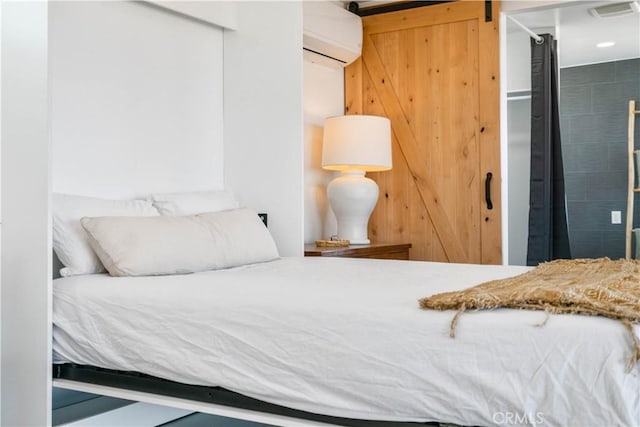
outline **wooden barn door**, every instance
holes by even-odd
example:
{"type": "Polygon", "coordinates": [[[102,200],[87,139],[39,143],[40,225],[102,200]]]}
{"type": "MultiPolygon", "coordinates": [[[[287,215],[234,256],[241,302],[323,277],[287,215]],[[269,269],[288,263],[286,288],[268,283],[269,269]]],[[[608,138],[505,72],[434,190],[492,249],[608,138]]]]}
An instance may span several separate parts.
{"type": "Polygon", "coordinates": [[[363,56],[345,70],[345,109],[348,114],[368,114],[385,116],[391,119],[393,134],[393,167],[391,171],[368,174],[378,183],[381,197],[369,223],[369,234],[375,241],[412,242],[411,259],[452,262],[497,264],[501,262],[501,218],[500,187],[498,5],[492,1],[492,21],[485,22],[485,1],[459,1],[364,17],[363,56]],[[488,174],[492,174],[489,185],[492,206],[488,206],[485,193],[488,174]]]}

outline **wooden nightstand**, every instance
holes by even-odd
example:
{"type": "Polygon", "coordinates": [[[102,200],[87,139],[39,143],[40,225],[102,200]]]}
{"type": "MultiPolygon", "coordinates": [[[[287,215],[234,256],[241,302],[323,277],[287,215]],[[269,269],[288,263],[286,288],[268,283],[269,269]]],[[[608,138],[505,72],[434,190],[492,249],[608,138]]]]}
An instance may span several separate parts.
{"type": "Polygon", "coordinates": [[[399,260],[409,260],[409,249],[413,246],[409,243],[388,244],[380,243],[373,243],[366,245],[352,245],[344,247],[318,247],[314,244],[309,244],[305,245],[305,256],[323,256],[361,258],[390,259],[399,260]]]}

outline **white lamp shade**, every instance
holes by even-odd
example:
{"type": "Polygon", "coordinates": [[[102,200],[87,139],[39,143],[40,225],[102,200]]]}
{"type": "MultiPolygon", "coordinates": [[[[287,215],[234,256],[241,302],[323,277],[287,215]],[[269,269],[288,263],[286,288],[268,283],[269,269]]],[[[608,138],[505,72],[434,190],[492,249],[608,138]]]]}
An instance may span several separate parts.
{"type": "Polygon", "coordinates": [[[382,171],[391,169],[392,165],[391,144],[391,131],[390,120],[384,117],[364,115],[349,115],[326,118],[324,125],[322,160],[322,167],[328,170],[341,171],[350,170],[373,171],[382,171]]]}

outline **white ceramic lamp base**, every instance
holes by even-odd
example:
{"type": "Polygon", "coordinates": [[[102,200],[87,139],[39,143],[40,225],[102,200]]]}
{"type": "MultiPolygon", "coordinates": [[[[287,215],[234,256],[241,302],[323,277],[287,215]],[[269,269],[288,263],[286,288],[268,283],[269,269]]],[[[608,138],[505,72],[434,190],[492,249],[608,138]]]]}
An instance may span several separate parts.
{"type": "Polygon", "coordinates": [[[347,239],[353,245],[369,244],[368,233],[368,220],[377,202],[379,193],[377,184],[372,180],[366,177],[364,171],[354,170],[349,170],[343,172],[328,184],[327,193],[330,205],[337,219],[337,235],[339,239],[347,239]]]}

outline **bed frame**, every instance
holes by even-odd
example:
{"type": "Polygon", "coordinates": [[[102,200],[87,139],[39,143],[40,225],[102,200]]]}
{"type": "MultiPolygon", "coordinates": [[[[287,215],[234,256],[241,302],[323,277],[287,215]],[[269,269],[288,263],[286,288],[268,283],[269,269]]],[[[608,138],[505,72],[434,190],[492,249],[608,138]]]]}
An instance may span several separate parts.
{"type": "Polygon", "coordinates": [[[293,409],[269,403],[218,387],[198,386],[171,381],[136,372],[119,371],[78,364],[53,364],[53,385],[57,387],[121,398],[194,410],[200,412],[265,423],[275,423],[279,426],[323,426],[332,425],[354,427],[399,427],[440,426],[437,422],[418,423],[414,422],[378,421],[343,418],[312,413],[293,409]]]}

